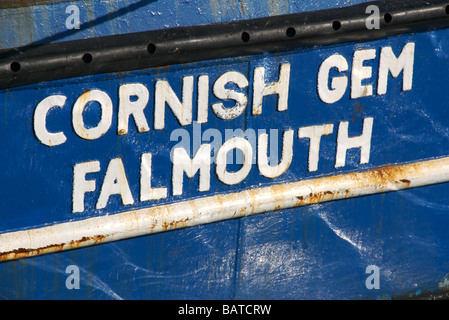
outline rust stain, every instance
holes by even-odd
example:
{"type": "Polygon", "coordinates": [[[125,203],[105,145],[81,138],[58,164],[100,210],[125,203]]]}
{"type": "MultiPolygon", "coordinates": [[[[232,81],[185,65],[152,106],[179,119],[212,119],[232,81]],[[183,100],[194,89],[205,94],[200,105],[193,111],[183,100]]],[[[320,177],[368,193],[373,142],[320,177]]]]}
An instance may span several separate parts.
{"type": "Polygon", "coordinates": [[[0,261],[3,261],[29,257],[37,255],[71,249],[79,248],[84,246],[98,244],[102,243],[105,238],[107,238],[107,235],[96,235],[98,236],[86,237],[82,237],[80,240],[72,241],[65,243],[49,245],[41,248],[30,249],[24,248],[20,248],[7,252],[2,252],[0,255],[0,261]]]}
{"type": "Polygon", "coordinates": [[[243,1],[241,0],[239,0],[240,5],[240,9],[241,13],[245,19],[246,16],[245,7],[243,1]]]}
{"type": "MultiPolygon", "coordinates": [[[[362,187],[365,188],[372,187],[380,191],[382,191],[390,186],[394,190],[394,185],[401,184],[401,188],[410,188],[411,180],[402,178],[406,172],[402,167],[394,166],[387,166],[385,167],[375,169],[361,173],[350,173],[346,175],[348,181],[352,181],[355,189],[362,187]]],[[[313,192],[307,195],[296,196],[297,201],[295,206],[300,206],[334,200],[347,198],[355,196],[354,190],[346,188],[344,191],[338,192],[334,192],[327,190],[317,192],[313,192]]],[[[331,187],[341,179],[341,176],[332,176],[318,179],[324,181],[323,179],[327,180],[327,184],[331,187]]],[[[418,170],[417,167],[412,164],[407,166],[409,172],[418,170]]]]}
{"type": "Polygon", "coordinates": [[[189,218],[185,218],[177,221],[171,221],[169,222],[165,221],[162,223],[162,227],[164,231],[175,229],[188,226],[188,221],[192,219],[189,218]]]}
{"type": "Polygon", "coordinates": [[[305,197],[303,196],[299,196],[297,197],[298,201],[297,200],[296,206],[301,206],[310,204],[314,204],[326,201],[334,200],[333,199],[337,197],[335,197],[333,192],[329,191],[323,191],[325,192],[311,193],[305,197]]]}

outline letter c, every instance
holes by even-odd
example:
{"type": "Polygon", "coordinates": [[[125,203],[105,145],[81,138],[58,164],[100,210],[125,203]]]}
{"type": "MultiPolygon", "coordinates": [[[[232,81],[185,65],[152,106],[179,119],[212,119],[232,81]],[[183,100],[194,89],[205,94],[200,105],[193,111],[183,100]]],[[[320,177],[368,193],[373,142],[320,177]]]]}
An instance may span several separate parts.
{"type": "Polygon", "coordinates": [[[51,133],[47,130],[46,125],[46,118],[49,111],[54,107],[62,108],[66,101],[67,97],[62,95],[52,95],[42,100],[37,106],[34,113],[34,131],[37,138],[42,144],[49,146],[54,146],[59,145],[64,143],[67,139],[63,132],[51,133]]]}

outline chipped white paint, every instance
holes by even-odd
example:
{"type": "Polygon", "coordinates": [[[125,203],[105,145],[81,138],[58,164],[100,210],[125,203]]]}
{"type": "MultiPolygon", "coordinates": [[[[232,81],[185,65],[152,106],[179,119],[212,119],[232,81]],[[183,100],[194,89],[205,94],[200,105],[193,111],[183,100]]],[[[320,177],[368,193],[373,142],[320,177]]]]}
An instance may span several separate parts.
{"type": "Polygon", "coordinates": [[[362,81],[366,79],[370,79],[372,75],[372,70],[371,66],[365,66],[364,63],[366,61],[372,60],[376,58],[376,49],[368,49],[366,50],[356,50],[354,53],[352,70],[351,79],[351,98],[356,99],[362,97],[371,96],[373,91],[372,90],[372,84],[362,85],[362,81]]]}
{"type": "Polygon", "coordinates": [[[118,122],[118,135],[126,135],[128,132],[129,117],[132,115],[137,127],[138,132],[146,132],[150,130],[148,123],[144,114],[144,110],[149,100],[149,90],[143,84],[137,83],[133,83],[129,84],[120,85],[119,92],[119,99],[118,122]],[[131,97],[137,97],[137,100],[131,102],[131,97]]]}
{"type": "Polygon", "coordinates": [[[365,164],[369,162],[370,157],[371,141],[373,125],[373,117],[368,117],[364,119],[363,126],[363,130],[362,135],[354,137],[348,138],[348,130],[349,122],[340,122],[338,131],[337,144],[336,160],[335,164],[335,168],[344,167],[346,163],[346,156],[347,150],[354,148],[360,148],[361,152],[360,159],[360,164],[365,164]]]}
{"type": "Polygon", "coordinates": [[[165,105],[167,104],[181,125],[187,125],[192,123],[192,108],[193,98],[194,76],[183,76],[182,95],[182,101],[180,101],[178,97],[170,85],[168,81],[162,80],[158,80],[155,86],[154,129],[161,130],[165,128],[165,105]]]}
{"type": "Polygon", "coordinates": [[[326,124],[322,125],[317,125],[313,126],[303,127],[298,130],[298,138],[309,138],[309,144],[308,169],[309,172],[316,171],[318,170],[319,155],[321,138],[324,135],[328,135],[332,134],[333,130],[333,124],[326,124]]]}
{"type": "Polygon", "coordinates": [[[291,65],[287,63],[281,64],[279,75],[279,81],[270,83],[265,83],[265,67],[256,67],[254,70],[253,95],[253,102],[252,111],[253,115],[260,115],[262,112],[262,107],[263,97],[268,95],[277,94],[278,96],[278,100],[277,111],[284,111],[288,109],[288,101],[289,89],[290,75],[291,65]]]}
{"type": "Polygon", "coordinates": [[[216,97],[223,100],[235,100],[235,105],[227,109],[222,102],[213,103],[211,107],[217,117],[224,120],[230,120],[234,119],[242,114],[245,109],[247,105],[248,100],[247,96],[243,93],[232,90],[224,87],[229,83],[233,83],[238,86],[239,89],[246,88],[249,84],[247,78],[242,74],[238,72],[234,71],[229,71],[220,76],[215,82],[213,88],[213,92],[216,97]]]}
{"type": "MultiPolygon", "coordinates": [[[[377,49],[361,49],[355,51],[353,57],[350,75],[351,82],[349,85],[349,76],[347,72],[349,68],[348,62],[344,56],[339,54],[335,54],[324,60],[319,69],[317,80],[317,89],[319,97],[322,101],[328,104],[332,104],[338,102],[345,94],[349,86],[350,88],[350,99],[356,99],[374,95],[373,85],[374,79],[372,79],[372,67],[368,64],[373,64],[373,60],[377,58],[378,54],[377,49]],[[336,69],[339,75],[331,76],[331,69],[336,69]]],[[[411,42],[406,44],[397,58],[391,47],[382,47],[379,54],[379,62],[377,86],[377,95],[386,95],[389,75],[396,79],[402,72],[402,90],[407,91],[412,90],[414,61],[415,43],[411,42]]]]}
{"type": "Polygon", "coordinates": [[[217,153],[216,162],[216,173],[219,180],[224,183],[228,185],[234,185],[239,183],[243,181],[248,175],[252,167],[252,157],[253,152],[252,147],[248,140],[240,137],[235,137],[226,141],[220,148],[217,153]],[[227,153],[234,149],[239,149],[243,154],[243,160],[242,167],[238,171],[232,172],[227,171],[226,167],[227,165],[227,153]]]}
{"type": "Polygon", "coordinates": [[[281,175],[287,170],[290,165],[292,161],[293,155],[293,140],[294,130],[289,130],[284,133],[283,138],[282,157],[278,165],[270,165],[268,162],[268,157],[267,153],[268,147],[268,134],[263,134],[258,137],[258,150],[257,154],[258,160],[258,166],[260,173],[264,176],[269,178],[273,178],[277,177],[281,175]]]}
{"type": "Polygon", "coordinates": [[[362,172],[351,173],[255,189],[246,190],[241,192],[207,197],[177,203],[125,212],[117,214],[64,223],[40,228],[13,232],[0,235],[0,260],[6,260],[81,247],[160,232],[168,230],[192,226],[299,206],[328,201],[392,191],[440,183],[449,182],[449,157],[421,162],[385,167],[362,172]]]}
{"type": "Polygon", "coordinates": [[[52,95],[42,100],[36,107],[33,118],[34,127],[34,131],[37,138],[42,144],[49,146],[54,146],[62,144],[67,140],[66,136],[62,132],[52,133],[47,130],[46,125],[46,120],[48,112],[53,108],[62,108],[66,101],[67,97],[60,95],[52,95]]]}
{"type": "Polygon", "coordinates": [[[89,90],[84,93],[78,98],[73,107],[72,114],[72,122],[73,128],[79,137],[88,140],[94,140],[104,135],[109,129],[112,123],[113,111],[113,104],[111,99],[106,92],[99,90],[89,90]],[[83,112],[86,106],[91,101],[96,101],[100,104],[101,112],[101,118],[99,123],[94,127],[90,128],[86,128],[83,116],[83,112]]]}
{"type": "Polygon", "coordinates": [[[415,43],[407,43],[404,47],[399,57],[397,59],[391,47],[385,47],[381,49],[381,52],[379,64],[379,75],[377,91],[379,95],[387,93],[387,88],[389,73],[396,79],[403,70],[403,83],[402,90],[407,91],[412,89],[415,43]]]}

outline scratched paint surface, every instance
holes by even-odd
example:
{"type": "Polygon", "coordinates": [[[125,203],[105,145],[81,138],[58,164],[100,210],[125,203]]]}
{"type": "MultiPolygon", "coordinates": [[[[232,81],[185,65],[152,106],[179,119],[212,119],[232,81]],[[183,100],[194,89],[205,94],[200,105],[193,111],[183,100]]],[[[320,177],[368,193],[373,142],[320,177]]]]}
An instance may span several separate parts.
{"type": "MultiPolygon", "coordinates": [[[[180,95],[182,76],[207,74],[214,80],[226,71],[236,70],[245,75],[251,85],[254,67],[264,66],[272,79],[276,78],[281,63],[291,63],[289,104],[286,112],[275,111],[277,100],[273,97],[264,98],[262,115],[255,117],[250,114],[250,103],[243,115],[231,121],[218,120],[209,110],[209,121],[200,129],[219,128],[222,133],[226,128],[295,130],[293,162],[285,174],[273,180],[262,177],[254,169],[242,183],[231,187],[223,185],[213,175],[208,195],[335,174],[369,169],[389,164],[397,164],[449,156],[449,119],[444,111],[448,95],[441,84],[447,82],[448,58],[448,29],[364,43],[342,45],[326,48],[207,62],[115,75],[103,75],[30,86],[1,92],[1,133],[2,184],[0,191],[3,202],[1,232],[118,213],[125,209],[115,197],[105,209],[94,209],[99,190],[86,198],[86,210],[78,214],[71,213],[73,164],[90,160],[100,160],[103,171],[97,177],[98,189],[109,159],[121,156],[129,175],[131,190],[136,198],[139,192],[138,170],[141,152],[154,152],[153,167],[155,186],[170,186],[169,151],[178,141],[168,142],[169,133],[180,127],[170,112],[166,113],[166,130],[137,133],[132,122],[127,136],[116,136],[118,85],[125,83],[145,83],[153,96],[155,79],[166,79],[180,95]],[[409,42],[416,43],[413,90],[401,91],[401,77],[390,81],[387,94],[350,99],[348,89],[340,102],[329,105],[319,101],[316,90],[316,74],[322,61],[335,53],[343,55],[351,65],[354,52],[361,49],[377,49],[377,57],[365,65],[372,65],[373,79],[378,79],[379,49],[390,45],[397,54],[409,42]],[[55,130],[64,130],[68,142],[52,148],[39,144],[33,133],[33,112],[38,102],[52,94],[66,94],[70,105],[87,89],[100,89],[110,94],[114,106],[113,125],[106,135],[95,141],[83,141],[72,132],[69,106],[49,115],[48,126],[55,130]],[[336,131],[339,122],[348,121],[351,135],[361,134],[363,118],[374,118],[370,162],[361,165],[358,150],[349,155],[343,168],[335,169],[336,131]],[[323,137],[318,172],[307,171],[308,142],[297,138],[298,127],[334,123],[333,135],[323,137]]],[[[423,188],[320,204],[205,225],[75,250],[8,262],[0,263],[0,298],[11,299],[45,298],[140,299],[303,299],[374,298],[387,294],[399,294],[434,289],[449,271],[446,224],[449,218],[448,183],[423,188]],[[365,286],[367,265],[377,265],[380,269],[380,290],[368,290],[365,286]],[[68,290],[65,285],[67,265],[80,267],[80,290],[68,290]]],[[[165,2],[149,3],[134,11],[64,38],[71,39],[184,25],[205,23],[327,8],[330,1],[251,4],[245,1],[226,6],[212,1],[205,3],[184,1],[172,6],[165,2]]],[[[5,35],[2,44],[7,47],[38,41],[64,31],[64,2],[44,6],[34,6],[18,9],[5,9],[1,12],[11,19],[27,15],[43,26],[31,25],[29,31],[16,27],[21,36],[5,35]]],[[[125,3],[79,3],[89,14],[90,20],[121,8],[125,3]]],[[[197,191],[198,180],[186,181],[183,196],[170,196],[156,203],[161,204],[203,196],[197,191]]],[[[94,124],[99,117],[97,108],[85,117],[94,124]]],[[[132,208],[137,209],[148,205],[137,201],[132,208]]],[[[347,5],[363,2],[349,1],[336,5],[347,5]]],[[[186,126],[186,130],[193,135],[194,126],[186,126]]],[[[146,114],[152,127],[151,111],[146,114]]],[[[246,92],[251,100],[251,86],[246,92]]]]}

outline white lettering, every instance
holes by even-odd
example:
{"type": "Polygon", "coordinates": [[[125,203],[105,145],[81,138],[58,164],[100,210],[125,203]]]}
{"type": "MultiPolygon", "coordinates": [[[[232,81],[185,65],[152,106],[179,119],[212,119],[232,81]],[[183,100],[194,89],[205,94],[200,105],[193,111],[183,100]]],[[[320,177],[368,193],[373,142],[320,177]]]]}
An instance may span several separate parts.
{"type": "Polygon", "coordinates": [[[209,90],[209,76],[205,75],[203,75],[198,78],[198,98],[197,96],[198,111],[197,122],[200,123],[206,123],[208,120],[208,112],[209,90]]]}
{"type": "Polygon", "coordinates": [[[379,66],[378,87],[376,92],[380,95],[385,94],[387,90],[388,77],[389,73],[395,78],[398,77],[403,69],[403,81],[402,90],[407,91],[412,89],[413,75],[414,57],[415,43],[407,43],[404,47],[399,57],[397,59],[393,52],[391,47],[386,47],[382,48],[379,66]]]}
{"type": "Polygon", "coordinates": [[[122,160],[119,158],[115,158],[110,161],[108,166],[101,190],[96,206],[96,209],[101,209],[105,208],[109,200],[110,196],[115,194],[120,195],[123,205],[129,205],[134,203],[134,202],[125,172],[122,160]]]}
{"type": "Polygon", "coordinates": [[[80,138],[90,140],[94,140],[104,135],[110,127],[112,122],[112,102],[107,93],[99,90],[89,90],[81,95],[77,100],[74,105],[72,113],[72,122],[74,130],[80,138]],[[86,128],[84,123],[83,112],[86,104],[91,101],[96,101],[100,104],[101,112],[101,118],[97,126],[92,128],[86,128]]]}
{"type": "Polygon", "coordinates": [[[253,115],[260,115],[262,112],[262,107],[263,97],[267,95],[278,94],[278,100],[277,111],[283,111],[287,110],[288,106],[289,85],[290,77],[290,64],[285,63],[281,65],[279,75],[279,81],[267,84],[265,82],[265,67],[256,67],[254,70],[253,95],[253,106],[252,111],[253,115]]]}
{"type": "Polygon", "coordinates": [[[149,100],[149,93],[147,88],[143,85],[139,83],[134,83],[130,84],[125,84],[120,86],[119,91],[119,99],[118,122],[118,135],[124,135],[128,133],[128,124],[130,115],[133,116],[138,132],[146,132],[150,130],[144,114],[144,110],[149,100]],[[131,102],[131,97],[135,97],[137,99],[131,102]]]}
{"type": "Polygon", "coordinates": [[[345,76],[334,77],[331,82],[331,86],[332,90],[330,90],[328,86],[329,78],[329,73],[332,68],[337,68],[338,72],[343,72],[348,70],[348,64],[345,58],[339,54],[335,54],[324,60],[320,67],[318,74],[318,84],[317,88],[320,99],[324,102],[330,104],[334,103],[340,100],[343,96],[346,90],[348,83],[348,78],[345,76]]]}
{"type": "Polygon", "coordinates": [[[363,63],[365,61],[374,59],[376,56],[376,49],[370,49],[366,50],[358,50],[354,52],[351,81],[351,98],[354,99],[361,97],[372,96],[372,85],[361,85],[362,80],[371,78],[372,74],[372,68],[369,66],[364,66],[363,63]]]}
{"type": "Polygon", "coordinates": [[[194,80],[193,76],[183,76],[182,97],[182,103],[178,98],[168,82],[164,80],[157,80],[155,87],[155,103],[154,124],[154,128],[158,130],[164,129],[165,125],[165,103],[169,106],[176,118],[182,126],[192,124],[192,111],[193,89],[193,84],[194,80]]]}
{"type": "Polygon", "coordinates": [[[268,135],[266,134],[259,135],[258,140],[258,161],[257,161],[259,170],[262,175],[269,178],[273,178],[277,177],[281,175],[287,170],[291,163],[293,155],[293,140],[294,130],[289,130],[284,133],[283,138],[282,158],[278,165],[272,166],[268,165],[268,158],[267,154],[268,144],[268,135]]]}
{"type": "Polygon", "coordinates": [[[48,132],[46,125],[46,118],[48,113],[53,107],[62,108],[66,101],[67,97],[62,95],[52,95],[42,100],[37,106],[34,113],[34,131],[37,138],[42,144],[49,146],[54,146],[59,145],[64,143],[67,139],[63,132],[53,133],[48,132]]]}
{"type": "Polygon", "coordinates": [[[346,153],[348,149],[357,148],[361,148],[360,155],[360,164],[364,164],[369,162],[370,155],[371,141],[372,132],[373,124],[373,118],[364,118],[363,127],[363,132],[361,136],[354,137],[348,138],[348,128],[349,122],[340,122],[338,130],[337,145],[337,152],[336,157],[335,168],[344,167],[346,162],[346,153]]]}
{"type": "Polygon", "coordinates": [[[208,144],[202,144],[192,160],[190,158],[185,149],[181,148],[175,148],[173,154],[173,174],[172,179],[173,191],[173,195],[181,195],[183,190],[183,173],[186,173],[187,177],[193,178],[196,172],[200,171],[199,184],[199,191],[208,191],[210,188],[210,172],[211,156],[210,158],[211,146],[208,144]]]}
{"type": "Polygon", "coordinates": [[[141,174],[140,187],[141,185],[140,201],[144,201],[153,200],[163,199],[167,197],[167,188],[151,188],[151,179],[152,157],[152,153],[144,153],[141,157],[141,174]]]}
{"type": "Polygon", "coordinates": [[[86,192],[91,192],[95,191],[96,187],[95,180],[86,180],[85,177],[87,173],[92,173],[100,171],[100,161],[90,161],[82,163],[75,164],[74,168],[73,191],[73,198],[72,203],[73,205],[72,212],[84,212],[84,196],[86,192]]]}
{"type": "Polygon", "coordinates": [[[248,100],[245,94],[232,90],[224,88],[227,83],[233,83],[237,85],[240,89],[248,86],[248,82],[245,76],[238,72],[231,71],[225,73],[218,78],[214,84],[213,89],[214,94],[217,98],[225,100],[231,99],[236,101],[235,105],[230,108],[225,108],[223,103],[219,102],[212,105],[212,109],[218,118],[226,120],[231,120],[237,117],[242,114],[245,109],[247,105],[248,100]]]}
{"type": "Polygon", "coordinates": [[[318,170],[319,154],[321,137],[324,135],[328,135],[332,134],[333,130],[333,124],[326,124],[324,125],[319,125],[300,128],[298,131],[298,138],[307,138],[310,140],[309,145],[308,170],[310,172],[318,170]]]}
{"type": "Polygon", "coordinates": [[[239,183],[244,180],[249,173],[251,169],[252,163],[252,148],[250,143],[246,139],[238,137],[234,137],[226,141],[220,148],[217,153],[216,164],[216,173],[220,181],[224,183],[229,185],[233,185],[239,183]],[[243,153],[244,157],[243,165],[238,171],[234,172],[228,172],[226,168],[227,163],[226,158],[227,153],[234,149],[238,149],[243,153]]]}

